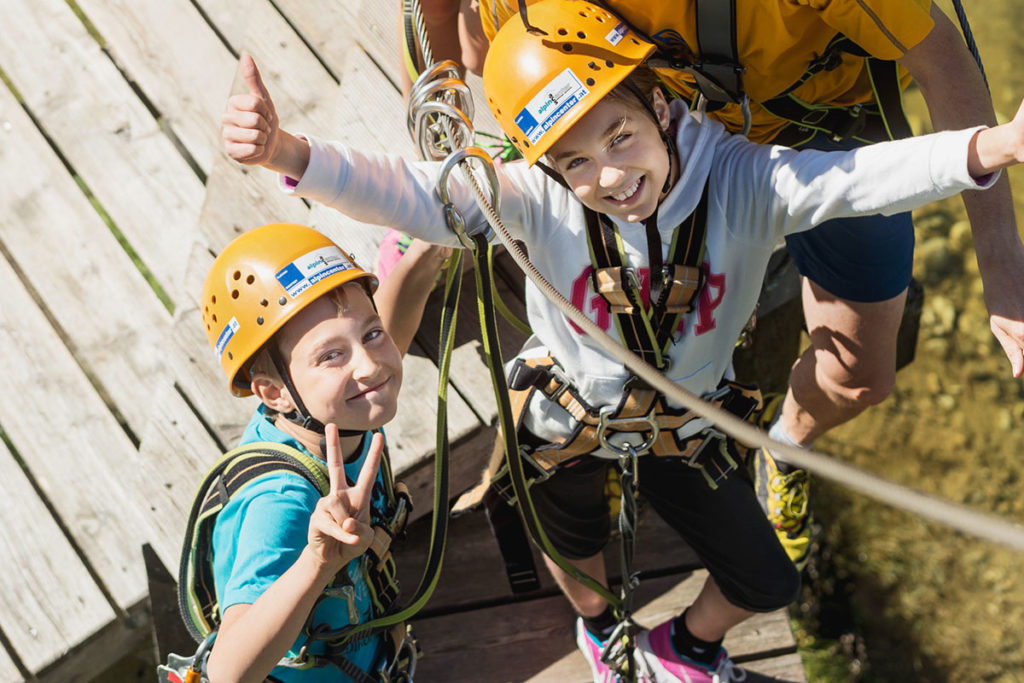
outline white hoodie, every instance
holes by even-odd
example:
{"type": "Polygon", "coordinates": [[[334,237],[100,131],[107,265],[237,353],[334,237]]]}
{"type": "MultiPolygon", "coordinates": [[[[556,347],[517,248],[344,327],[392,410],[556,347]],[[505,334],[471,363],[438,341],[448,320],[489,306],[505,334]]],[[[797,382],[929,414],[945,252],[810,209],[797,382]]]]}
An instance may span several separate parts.
{"type": "MultiPolygon", "coordinates": [[[[665,259],[675,226],[692,213],[708,179],[709,197],[704,267],[707,279],[694,311],[684,316],[669,351],[671,361],[665,376],[699,396],[715,390],[728,370],[735,342],[755,306],[771,250],[785,234],[801,231],[835,217],[906,211],[965,190],[991,186],[998,175],[975,181],[967,171],[967,147],[977,129],[947,132],[831,153],[756,144],[730,134],[717,122],[690,113],[678,99],[670,109],[677,128],[680,177],[659,207],[658,220],[665,259]]],[[[459,246],[458,240],[446,225],[436,189],[440,163],[407,161],[394,155],[364,154],[343,145],[310,138],[311,156],[307,171],[292,192],[318,201],[363,222],[390,226],[427,241],[459,246]]],[[[497,168],[501,187],[500,214],[511,235],[525,242],[532,263],[558,291],[613,337],[619,336],[602,298],[592,290],[583,206],[573,194],[538,170],[517,161],[497,168]]],[[[557,359],[585,400],[593,406],[617,405],[629,371],[579,331],[527,280],[526,288],[528,319],[534,334],[519,355],[523,358],[550,355],[557,359]]],[[[532,401],[526,424],[536,435],[551,440],[569,434],[573,421],[561,407],[546,401],[532,401]]],[[[615,219],[629,263],[646,275],[648,260],[644,225],[615,219]]],[[[485,222],[461,173],[450,174],[449,196],[471,227],[485,222]]]]}

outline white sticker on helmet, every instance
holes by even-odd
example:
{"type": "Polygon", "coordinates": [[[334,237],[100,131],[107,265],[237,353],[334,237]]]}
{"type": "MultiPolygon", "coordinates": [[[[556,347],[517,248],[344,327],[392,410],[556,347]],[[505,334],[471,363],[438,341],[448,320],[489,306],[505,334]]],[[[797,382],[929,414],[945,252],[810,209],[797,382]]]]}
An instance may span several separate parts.
{"type": "Polygon", "coordinates": [[[310,286],[323,279],[336,273],[355,268],[355,264],[349,260],[341,249],[333,246],[328,246],[313,251],[301,256],[277,272],[275,277],[289,295],[294,298],[310,286]]]}
{"type": "Polygon", "coordinates": [[[551,127],[587,95],[589,91],[568,67],[548,82],[540,91],[519,113],[515,118],[515,122],[531,144],[535,144],[551,127]]]}
{"type": "Polygon", "coordinates": [[[619,23],[605,38],[612,46],[616,46],[628,32],[628,26],[624,23],[619,23]]]}
{"type": "Polygon", "coordinates": [[[215,347],[215,351],[218,359],[222,356],[228,344],[238,330],[240,326],[236,318],[232,317],[218,336],[215,347]]]}

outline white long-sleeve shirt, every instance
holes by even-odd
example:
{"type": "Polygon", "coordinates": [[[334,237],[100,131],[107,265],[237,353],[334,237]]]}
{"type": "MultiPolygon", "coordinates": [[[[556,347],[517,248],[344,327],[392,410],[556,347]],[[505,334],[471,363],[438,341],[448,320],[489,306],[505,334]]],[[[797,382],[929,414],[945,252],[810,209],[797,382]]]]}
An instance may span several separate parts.
{"type": "MultiPolygon", "coordinates": [[[[785,234],[806,230],[830,218],[906,211],[965,190],[991,186],[997,175],[978,181],[967,173],[967,145],[977,130],[954,131],[868,146],[847,152],[822,152],[756,144],[727,133],[719,123],[690,114],[682,102],[674,101],[671,109],[677,128],[680,177],[658,208],[658,223],[665,259],[674,228],[693,211],[708,180],[709,196],[704,263],[706,282],[694,310],[683,317],[669,352],[668,378],[699,396],[714,390],[729,368],[734,345],[756,303],[771,250],[785,234]]],[[[310,138],[310,166],[292,192],[323,203],[364,222],[391,226],[427,241],[459,246],[458,240],[445,223],[437,190],[440,163],[408,161],[394,155],[364,154],[343,145],[310,138]]],[[[524,241],[534,266],[555,288],[614,338],[618,332],[602,298],[592,289],[583,206],[572,193],[539,170],[518,162],[498,167],[501,218],[513,236],[524,241]]],[[[553,354],[586,401],[593,406],[617,405],[630,372],[582,333],[527,280],[527,312],[533,335],[519,355],[526,358],[553,354]]],[[[532,401],[526,425],[539,436],[552,440],[569,432],[573,420],[561,407],[546,401],[532,401]]],[[[620,233],[625,256],[646,281],[648,258],[644,225],[613,219],[620,233]]],[[[471,228],[485,222],[461,173],[450,174],[449,196],[471,228]]]]}

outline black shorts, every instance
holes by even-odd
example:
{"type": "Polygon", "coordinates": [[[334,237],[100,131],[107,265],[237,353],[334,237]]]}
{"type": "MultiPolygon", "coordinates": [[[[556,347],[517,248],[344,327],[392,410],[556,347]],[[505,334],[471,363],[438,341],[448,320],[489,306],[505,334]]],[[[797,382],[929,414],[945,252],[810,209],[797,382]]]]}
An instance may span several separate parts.
{"type": "MultiPolygon", "coordinates": [[[[736,606],[755,612],[772,611],[789,604],[796,598],[800,582],[799,573],[784,551],[758,502],[749,478],[741,471],[734,472],[713,491],[699,471],[689,466],[680,458],[644,455],[637,460],[639,491],[659,515],[691,546],[729,601],[736,606]]],[[[587,456],[531,487],[531,496],[543,528],[555,549],[569,559],[585,559],[600,553],[609,540],[611,527],[608,503],[604,491],[608,467],[616,466],[613,461],[587,456]]]]}

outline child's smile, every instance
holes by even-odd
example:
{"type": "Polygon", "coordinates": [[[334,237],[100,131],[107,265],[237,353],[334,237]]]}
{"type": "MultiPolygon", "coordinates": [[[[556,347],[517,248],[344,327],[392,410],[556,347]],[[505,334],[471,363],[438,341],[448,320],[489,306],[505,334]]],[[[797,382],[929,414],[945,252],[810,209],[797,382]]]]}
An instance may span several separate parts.
{"type": "Polygon", "coordinates": [[[371,429],[381,426],[395,415],[402,374],[401,357],[396,346],[384,330],[370,299],[359,285],[344,285],[346,309],[340,313],[333,297],[326,296],[307,307],[283,329],[279,342],[282,348],[291,347],[288,361],[294,383],[310,414],[325,423],[333,422],[343,429],[371,429]]]}
{"type": "MultiPolygon", "coordinates": [[[[641,107],[619,99],[605,99],[596,104],[550,148],[548,155],[554,167],[564,178],[578,198],[588,207],[596,211],[631,222],[643,221],[656,211],[669,169],[668,151],[654,121],[641,107]]],[[[668,109],[663,98],[656,97],[656,110],[668,123],[668,109]]]]}

